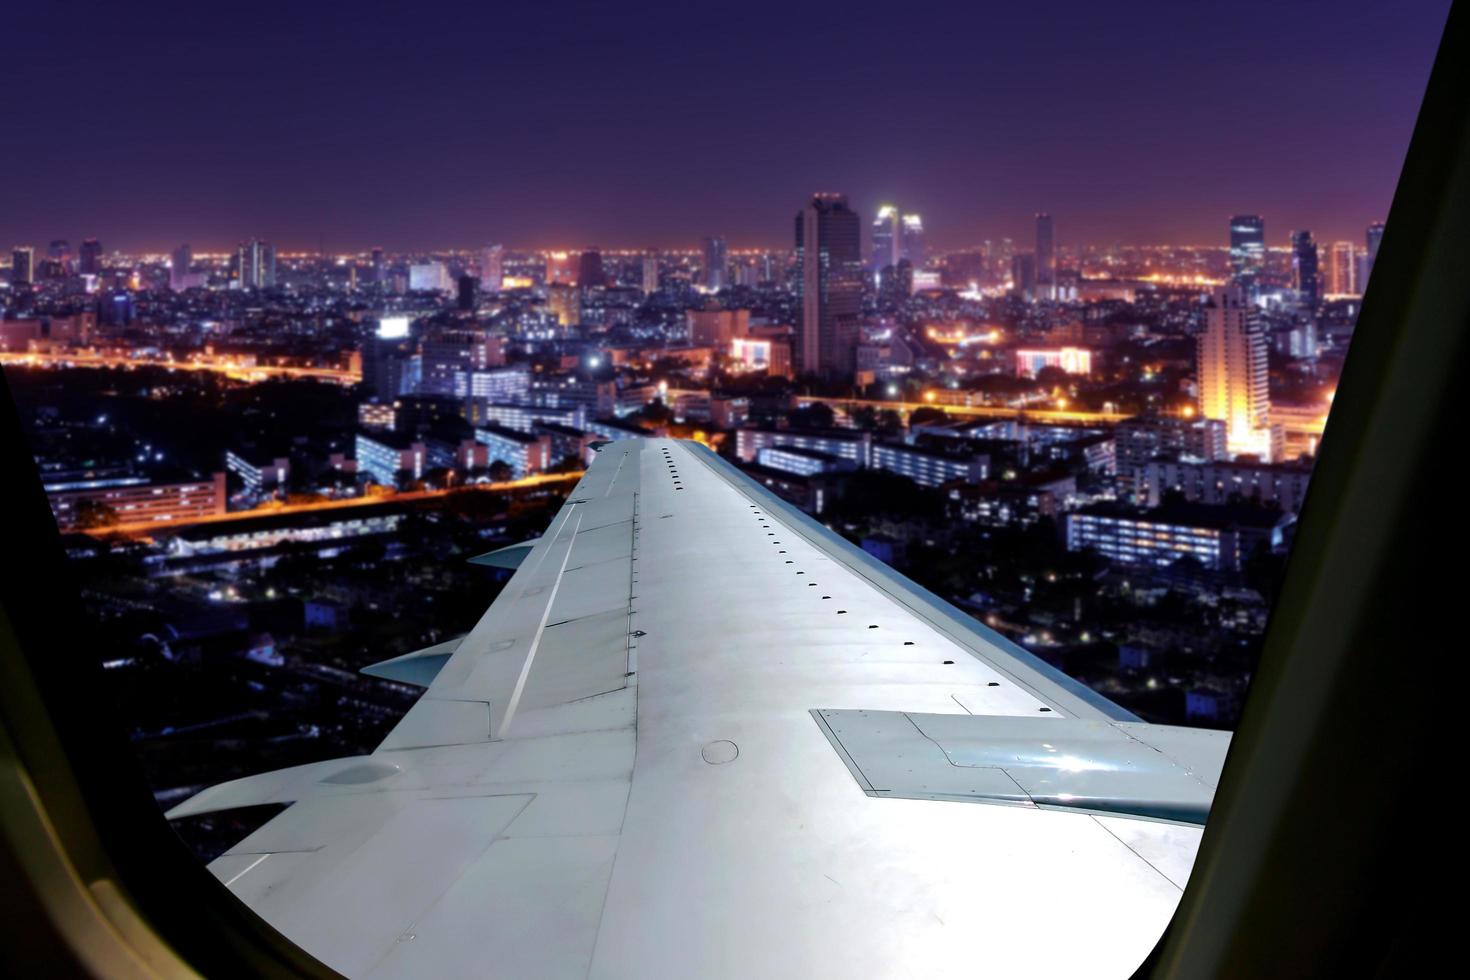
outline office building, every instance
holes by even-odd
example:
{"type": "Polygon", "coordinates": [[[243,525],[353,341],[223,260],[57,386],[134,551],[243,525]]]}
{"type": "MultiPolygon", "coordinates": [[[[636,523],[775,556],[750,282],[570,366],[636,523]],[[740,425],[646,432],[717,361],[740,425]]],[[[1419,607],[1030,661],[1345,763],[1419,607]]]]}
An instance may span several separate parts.
{"type": "Polygon", "coordinates": [[[128,475],[47,482],[45,488],[50,506],[59,528],[63,531],[100,524],[134,524],[171,521],[224,514],[226,510],[226,473],[218,472],[209,479],[166,482],[154,482],[143,476],[128,475]]]}
{"type": "Polygon", "coordinates": [[[871,227],[871,247],[869,269],[875,275],[882,275],[885,269],[895,268],[901,256],[900,215],[898,209],[892,205],[883,205],[879,209],[871,227]]]}
{"type": "Polygon", "coordinates": [[[256,495],[284,486],[289,476],[291,467],[289,456],[228,450],[225,455],[225,469],[239,477],[244,488],[249,494],[256,495]]]}
{"type": "Polygon", "coordinates": [[[983,454],[947,453],[934,451],[906,444],[876,443],[871,448],[870,459],[872,468],[899,474],[925,487],[937,487],[954,479],[976,484],[988,477],[989,457],[983,454]]]}
{"type": "Polygon", "coordinates": [[[818,193],[795,218],[796,259],[800,274],[797,283],[799,311],[795,359],[798,371],[833,378],[850,376],[854,369],[861,307],[862,277],[859,218],[842,194],[818,193]]]}
{"type": "Polygon", "coordinates": [[[552,465],[550,435],[543,433],[539,434],[511,429],[492,424],[475,430],[475,439],[487,447],[488,461],[492,464],[498,461],[507,465],[515,479],[544,471],[552,465]]]}
{"type": "Polygon", "coordinates": [[[659,290],[659,264],[657,256],[653,254],[647,254],[642,257],[641,264],[641,284],[642,292],[646,296],[659,290]]]}
{"type": "Polygon", "coordinates": [[[251,240],[240,245],[238,252],[238,272],[240,289],[273,289],[276,284],[276,259],[274,247],[269,243],[258,240],[251,240]]]}
{"type": "Polygon", "coordinates": [[[1257,502],[1299,514],[1304,501],[1312,472],[1311,463],[1260,463],[1220,461],[1207,462],[1176,459],[1153,459],[1144,466],[1144,501],[1152,507],[1163,503],[1165,493],[1174,492],[1191,502],[1220,505],[1235,502],[1257,502]]]}
{"type": "Polygon", "coordinates": [[[1315,308],[1322,297],[1319,273],[1319,257],[1318,250],[1310,231],[1303,230],[1292,233],[1291,240],[1293,286],[1303,303],[1310,308],[1315,308]]]}
{"type": "Polygon", "coordinates": [[[577,284],[584,289],[606,285],[606,280],[603,262],[600,251],[594,249],[581,252],[578,262],[577,284]]]}
{"type": "Polygon", "coordinates": [[[369,433],[359,432],[356,437],[355,450],[358,473],[373,482],[386,486],[399,486],[421,478],[427,466],[427,449],[424,443],[407,434],[379,430],[369,433]]]}
{"type": "Polygon", "coordinates": [[[1253,284],[1264,270],[1266,254],[1264,220],[1258,215],[1235,215],[1229,221],[1229,254],[1232,277],[1236,281],[1253,284]]]}
{"type": "Polygon", "coordinates": [[[480,263],[480,288],[485,292],[491,294],[497,293],[501,290],[504,277],[504,251],[503,246],[496,244],[486,246],[482,249],[480,263]]]}
{"type": "Polygon", "coordinates": [[[1187,557],[1210,571],[1239,572],[1244,562],[1260,545],[1277,552],[1285,546],[1285,532],[1294,519],[1289,514],[1252,507],[1227,507],[1185,503],[1147,511],[1137,511],[1114,504],[1097,504],[1066,515],[1066,546],[1069,551],[1092,550],[1117,563],[1166,568],[1187,557]]]}
{"type": "Polygon", "coordinates": [[[705,288],[712,292],[725,288],[728,284],[728,249],[725,239],[717,237],[711,237],[703,239],[702,258],[702,277],[705,288]]]}
{"type": "Polygon", "coordinates": [[[690,346],[697,347],[711,346],[723,349],[728,347],[733,339],[748,337],[750,330],[749,317],[751,311],[744,309],[717,309],[686,310],[686,325],[690,346]]]}
{"type": "Polygon", "coordinates": [[[1354,243],[1347,241],[1339,241],[1333,243],[1329,251],[1328,280],[1327,294],[1343,296],[1359,295],[1357,282],[1356,253],[1354,243]]]}
{"type": "Polygon", "coordinates": [[[371,251],[372,281],[378,285],[386,281],[386,270],[384,252],[383,247],[374,247],[371,251]]]}
{"type": "Polygon", "coordinates": [[[1056,299],[1057,268],[1054,223],[1052,216],[1046,213],[1038,213],[1035,217],[1035,284],[1034,297],[1038,300],[1049,301],[1056,299]]]}
{"type": "Polygon", "coordinates": [[[1036,299],[1037,291],[1036,257],[1031,253],[1015,253],[1011,259],[1011,279],[1013,291],[1026,300],[1036,299]]]}
{"type": "Polygon", "coordinates": [[[1184,419],[1169,417],[1144,415],[1125,419],[1114,427],[1116,471],[1121,487],[1126,492],[1143,493],[1147,464],[1157,458],[1164,457],[1205,462],[1224,460],[1229,458],[1225,424],[1222,420],[1203,418],[1184,419]]]}
{"type": "Polygon", "coordinates": [[[556,282],[547,287],[547,310],[556,320],[559,327],[566,328],[572,327],[581,322],[581,293],[578,287],[566,283],[556,282]]]}
{"type": "Polygon", "coordinates": [[[1068,346],[1056,348],[1023,348],[1015,351],[1016,373],[1018,377],[1034,378],[1045,368],[1057,368],[1069,374],[1086,376],[1092,372],[1092,351],[1086,348],[1068,346]]]}
{"type": "Polygon", "coordinates": [[[34,249],[28,245],[14,248],[12,255],[11,276],[11,281],[12,286],[33,284],[35,279],[34,258],[34,249]]]}
{"type": "Polygon", "coordinates": [[[414,291],[425,291],[447,293],[454,289],[454,285],[445,263],[437,260],[424,263],[411,265],[409,269],[409,290],[414,291]]]}
{"type": "Polygon", "coordinates": [[[1197,362],[1199,409],[1202,417],[1225,422],[1227,442],[1231,453],[1251,453],[1269,461],[1271,450],[1269,387],[1267,338],[1243,289],[1238,285],[1217,289],[1206,303],[1205,328],[1197,339],[1197,362]]]}
{"type": "Polygon", "coordinates": [[[921,216],[917,214],[903,214],[901,220],[901,239],[900,260],[907,260],[913,269],[923,269],[927,258],[924,237],[924,229],[921,216]]]}
{"type": "Polygon", "coordinates": [[[192,264],[192,250],[190,244],[184,243],[174,249],[171,255],[170,272],[170,288],[177,292],[188,288],[190,272],[192,264]]]}
{"type": "Polygon", "coordinates": [[[79,273],[83,275],[99,275],[102,270],[102,246],[97,238],[85,239],[81,246],[79,257],[79,273]]]}

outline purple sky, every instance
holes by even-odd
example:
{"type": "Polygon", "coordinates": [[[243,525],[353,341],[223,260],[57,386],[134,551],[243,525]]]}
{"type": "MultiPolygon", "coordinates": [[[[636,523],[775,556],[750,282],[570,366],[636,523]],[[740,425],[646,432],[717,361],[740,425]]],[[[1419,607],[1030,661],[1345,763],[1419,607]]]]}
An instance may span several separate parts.
{"type": "Polygon", "coordinates": [[[1231,212],[1262,213],[1271,245],[1304,226],[1321,240],[1362,238],[1364,225],[1386,214],[1449,2],[1245,2],[853,4],[578,4],[296,2],[119,4],[26,2],[7,15],[5,112],[0,113],[0,247],[97,236],[107,248],[226,247],[244,237],[264,236],[284,248],[432,248],[500,241],[512,247],[688,245],[716,233],[738,245],[790,246],[792,216],[812,190],[843,190],[866,217],[887,200],[923,214],[931,242],[942,248],[1009,236],[1030,241],[1032,211],[1051,210],[1060,242],[1222,242],[1231,212]]]}

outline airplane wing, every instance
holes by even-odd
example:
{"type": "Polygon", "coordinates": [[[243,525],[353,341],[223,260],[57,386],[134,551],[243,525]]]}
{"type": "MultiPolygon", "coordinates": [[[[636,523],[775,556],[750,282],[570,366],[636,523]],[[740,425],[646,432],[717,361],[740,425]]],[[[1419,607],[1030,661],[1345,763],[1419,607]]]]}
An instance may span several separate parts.
{"type": "Polygon", "coordinates": [[[269,801],[293,804],[210,865],[232,891],[301,947],[349,977],[564,976],[1127,976],[1144,959],[1169,921],[1188,877],[1229,735],[1143,723],[869,557],[698,445],[672,439],[635,439],[607,444],[481,621],[462,640],[374,666],[373,672],[428,684],[422,697],[372,754],[254,776],[208,789],[170,812],[171,817],[269,801]]]}

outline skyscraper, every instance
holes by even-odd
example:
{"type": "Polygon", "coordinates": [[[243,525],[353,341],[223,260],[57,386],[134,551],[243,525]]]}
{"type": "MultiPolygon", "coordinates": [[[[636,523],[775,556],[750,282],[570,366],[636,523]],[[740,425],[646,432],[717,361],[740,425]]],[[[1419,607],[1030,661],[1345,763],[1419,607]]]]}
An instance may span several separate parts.
{"type": "Polygon", "coordinates": [[[93,237],[83,241],[80,249],[79,262],[79,272],[84,275],[98,275],[101,271],[102,248],[99,241],[93,237]]]}
{"type": "Polygon", "coordinates": [[[1035,298],[1042,300],[1051,300],[1055,298],[1056,282],[1056,256],[1053,217],[1047,213],[1039,213],[1035,216],[1036,230],[1035,280],[1035,298]]]}
{"type": "Polygon", "coordinates": [[[1383,222],[1375,222],[1368,225],[1366,231],[1366,245],[1370,264],[1375,261],[1382,239],[1385,227],[1383,222]]]}
{"type": "Polygon", "coordinates": [[[1031,253],[1016,253],[1011,258],[1011,278],[1013,290],[1023,298],[1029,300],[1035,298],[1036,282],[1036,263],[1035,256],[1031,253]]]}
{"type": "Polygon", "coordinates": [[[1230,218],[1229,233],[1229,254],[1233,279],[1243,282],[1254,282],[1265,268],[1265,235],[1263,219],[1257,215],[1237,215],[1230,218]]]}
{"type": "Polygon", "coordinates": [[[719,237],[708,237],[703,240],[703,277],[706,288],[712,291],[717,291],[728,285],[728,250],[726,241],[719,237]]]}
{"type": "Polygon", "coordinates": [[[241,244],[239,251],[239,281],[242,289],[267,289],[274,288],[276,281],[276,272],[275,251],[271,244],[258,240],[252,240],[241,244]]]}
{"type": "Polygon", "coordinates": [[[902,237],[899,259],[908,259],[913,269],[922,269],[925,262],[924,230],[921,216],[917,214],[904,214],[901,221],[902,237]]]}
{"type": "Polygon", "coordinates": [[[794,354],[797,370],[830,378],[851,375],[854,369],[862,288],[862,263],[860,243],[860,219],[841,194],[818,193],[795,218],[796,259],[801,272],[798,280],[799,320],[794,354]]]}
{"type": "Polygon", "coordinates": [[[641,269],[642,291],[646,296],[655,292],[659,289],[659,265],[657,255],[651,252],[642,257],[641,269]]]}
{"type": "Polygon", "coordinates": [[[1197,363],[1199,407],[1201,417],[1223,421],[1226,427],[1227,445],[1232,453],[1252,453],[1269,460],[1271,453],[1268,353],[1267,339],[1243,286],[1235,284],[1215,291],[1207,303],[1205,328],[1197,340],[1197,363]]]}
{"type": "Polygon", "coordinates": [[[600,252],[594,248],[583,252],[579,258],[577,283],[584,288],[588,288],[605,285],[605,275],[602,258],[600,252]]]}
{"type": "Polygon", "coordinates": [[[501,290],[503,279],[503,246],[499,244],[486,245],[482,251],[480,266],[480,288],[487,293],[496,293],[501,290]]]}
{"type": "Polygon", "coordinates": [[[1365,237],[1366,241],[1366,256],[1363,267],[1364,271],[1360,285],[1360,290],[1366,287],[1368,277],[1373,269],[1381,242],[1385,226],[1383,222],[1374,222],[1367,226],[1365,237]]]}
{"type": "Polygon", "coordinates": [[[1293,233],[1291,237],[1292,253],[1293,287],[1300,295],[1303,303],[1309,307],[1315,307],[1321,298],[1318,250],[1310,231],[1302,230],[1293,233]]]}
{"type": "Polygon", "coordinates": [[[373,273],[373,282],[380,284],[384,282],[386,274],[383,248],[379,246],[372,249],[371,254],[371,258],[373,273]]]}
{"type": "Polygon", "coordinates": [[[883,205],[879,209],[871,227],[871,254],[869,270],[876,275],[882,273],[885,268],[896,267],[900,257],[900,217],[898,209],[891,205],[883,205]]]}
{"type": "Polygon", "coordinates": [[[30,246],[17,246],[12,252],[11,281],[12,286],[34,284],[34,248],[30,246]]]}
{"type": "Polygon", "coordinates": [[[1335,295],[1356,295],[1359,291],[1357,287],[1355,262],[1356,256],[1354,243],[1350,241],[1339,241],[1333,243],[1329,251],[1328,286],[1327,293],[1335,295]]]}
{"type": "Polygon", "coordinates": [[[170,270],[170,288],[175,291],[181,291],[188,288],[188,278],[192,261],[192,250],[190,245],[186,243],[180,245],[172,252],[170,270]]]}

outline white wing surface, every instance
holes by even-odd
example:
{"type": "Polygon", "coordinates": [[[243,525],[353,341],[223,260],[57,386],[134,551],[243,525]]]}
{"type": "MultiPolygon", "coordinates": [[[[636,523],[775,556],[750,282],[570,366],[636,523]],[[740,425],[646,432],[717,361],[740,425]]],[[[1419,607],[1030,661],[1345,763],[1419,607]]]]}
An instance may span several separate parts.
{"type": "Polygon", "coordinates": [[[648,439],[608,443],[482,620],[460,642],[376,666],[379,675],[422,678],[426,693],[373,754],[255,776],[209,789],[170,812],[172,817],[268,801],[293,804],[210,866],[234,893],[306,950],[349,977],[1126,976],[1145,958],[1172,915],[1192,863],[1229,736],[1143,724],[858,551],[694,443],[648,439]]]}

